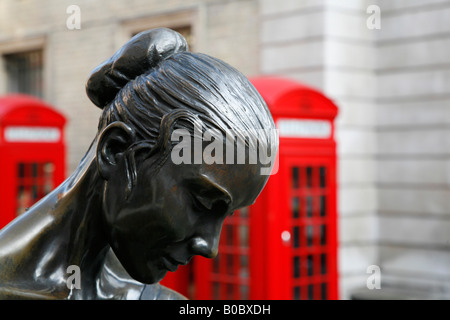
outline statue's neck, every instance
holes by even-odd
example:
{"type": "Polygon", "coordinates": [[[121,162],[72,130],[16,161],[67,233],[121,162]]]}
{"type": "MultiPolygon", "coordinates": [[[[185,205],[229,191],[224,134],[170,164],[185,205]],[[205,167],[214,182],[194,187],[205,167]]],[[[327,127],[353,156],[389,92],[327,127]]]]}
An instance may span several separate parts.
{"type": "Polygon", "coordinates": [[[66,258],[60,262],[68,265],[66,266],[75,266],[79,268],[81,277],[81,290],[73,289],[71,295],[83,295],[83,298],[95,298],[95,281],[102,267],[107,252],[109,248],[102,224],[102,199],[104,180],[99,177],[95,166],[90,165],[81,176],[76,174],[72,175],[62,186],[61,193],[55,205],[53,215],[61,217],[58,229],[57,237],[60,237],[64,245],[60,254],[66,258]]]}

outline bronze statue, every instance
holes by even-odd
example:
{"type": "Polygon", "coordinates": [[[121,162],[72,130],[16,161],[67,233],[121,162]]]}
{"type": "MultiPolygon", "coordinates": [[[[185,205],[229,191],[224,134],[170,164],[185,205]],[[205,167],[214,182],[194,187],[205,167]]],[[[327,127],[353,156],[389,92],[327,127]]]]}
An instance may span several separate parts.
{"type": "Polygon", "coordinates": [[[226,63],[204,54],[189,52],[185,39],[173,30],[162,28],[143,32],[135,36],[110,58],[93,71],[86,85],[87,94],[93,103],[102,109],[97,135],[74,173],[52,192],[0,231],[0,298],[49,299],[100,299],[179,298],[176,294],[157,285],[168,271],[173,271],[196,255],[212,258],[217,255],[219,237],[224,219],[238,209],[252,204],[267,182],[268,174],[261,173],[274,163],[265,161],[243,161],[237,145],[232,154],[218,146],[229,146],[230,137],[238,137],[245,147],[244,159],[252,158],[252,151],[270,149],[272,159],[278,145],[272,117],[260,95],[243,75],[226,63]],[[79,285],[70,286],[71,270],[80,270],[79,285]]]}

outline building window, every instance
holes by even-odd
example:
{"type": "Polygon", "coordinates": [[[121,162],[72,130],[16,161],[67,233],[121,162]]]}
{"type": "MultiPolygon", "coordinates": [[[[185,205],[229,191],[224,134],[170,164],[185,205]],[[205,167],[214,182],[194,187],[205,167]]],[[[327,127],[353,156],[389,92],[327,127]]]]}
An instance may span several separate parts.
{"type": "Polygon", "coordinates": [[[43,54],[42,50],[35,50],[31,51],[3,55],[5,68],[7,79],[7,91],[10,93],[23,93],[43,98],[43,54]]]}

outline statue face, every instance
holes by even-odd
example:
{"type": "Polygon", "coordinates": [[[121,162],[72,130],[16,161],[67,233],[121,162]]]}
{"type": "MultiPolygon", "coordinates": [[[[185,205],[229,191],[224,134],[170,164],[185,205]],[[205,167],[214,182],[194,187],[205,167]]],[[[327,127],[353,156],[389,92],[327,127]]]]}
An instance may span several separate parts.
{"type": "Polygon", "coordinates": [[[193,165],[185,164],[175,165],[169,158],[157,172],[151,169],[152,158],[137,162],[137,181],[131,193],[126,198],[126,170],[118,166],[117,174],[112,175],[107,184],[104,195],[103,213],[106,224],[106,231],[110,244],[121,263],[132,277],[143,283],[154,283],[162,279],[168,271],[175,271],[180,264],[186,264],[195,255],[201,255],[212,258],[216,255],[221,230],[224,219],[238,209],[253,203],[267,181],[267,176],[260,175],[260,167],[256,165],[229,165],[207,164],[193,165]]]}

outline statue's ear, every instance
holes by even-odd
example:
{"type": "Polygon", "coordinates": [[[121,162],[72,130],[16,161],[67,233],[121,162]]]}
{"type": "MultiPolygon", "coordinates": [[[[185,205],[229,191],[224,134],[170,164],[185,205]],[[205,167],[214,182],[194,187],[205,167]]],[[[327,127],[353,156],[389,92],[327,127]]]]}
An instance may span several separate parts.
{"type": "Polygon", "coordinates": [[[118,163],[123,157],[124,153],[135,140],[135,133],[129,126],[122,122],[118,121],[109,125],[103,129],[98,140],[96,159],[99,172],[104,179],[108,180],[115,171],[118,163]]]}

